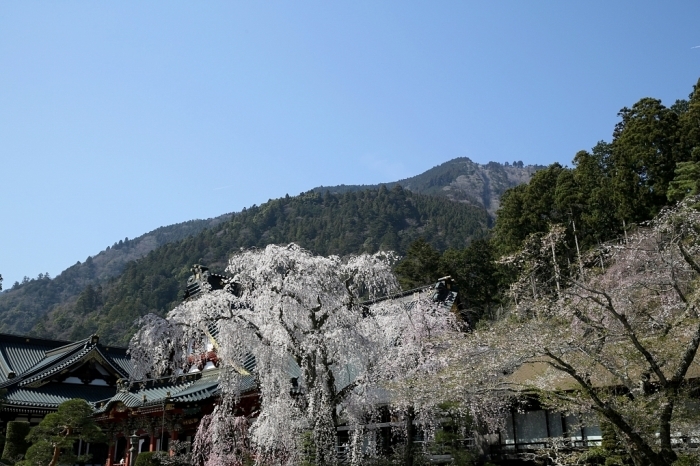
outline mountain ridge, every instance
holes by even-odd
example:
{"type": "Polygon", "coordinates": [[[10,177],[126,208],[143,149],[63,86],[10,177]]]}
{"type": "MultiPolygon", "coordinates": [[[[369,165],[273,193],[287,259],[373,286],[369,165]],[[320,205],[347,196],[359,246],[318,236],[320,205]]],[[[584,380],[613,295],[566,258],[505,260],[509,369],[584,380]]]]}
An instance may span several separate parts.
{"type": "Polygon", "coordinates": [[[483,166],[465,158],[458,158],[436,166],[419,175],[394,182],[377,185],[357,185],[317,188],[297,196],[271,200],[264,204],[206,220],[193,220],[159,228],[131,240],[122,240],[91,257],[68,268],[52,279],[42,276],[14,286],[0,294],[0,331],[69,338],[82,338],[87,331],[120,332],[120,328],[108,329],[98,314],[103,310],[118,308],[129,321],[146,311],[163,313],[173,306],[178,290],[192,263],[197,262],[224,269],[228,254],[240,247],[261,247],[265,244],[296,241],[318,254],[345,254],[351,252],[373,252],[379,249],[395,249],[405,252],[409,241],[425,236],[437,248],[462,247],[473,238],[483,236],[492,223],[495,209],[505,189],[528,180],[539,167],[515,162],[512,167],[492,162],[483,166]],[[162,270],[153,265],[146,266],[150,255],[171,266],[170,270],[162,270]],[[342,203],[347,219],[339,219],[334,211],[342,203]],[[153,294],[153,300],[142,295],[141,288],[153,294]],[[296,210],[295,219],[287,216],[289,209],[296,210]],[[72,320],[93,319],[85,325],[72,320]],[[139,310],[134,315],[125,308],[129,306],[139,310]],[[128,286],[117,293],[115,289],[128,282],[128,286]],[[448,207],[455,201],[465,208],[448,207]],[[175,254],[179,260],[172,260],[166,254],[175,254]],[[436,225],[437,215],[445,225],[436,225]],[[143,267],[149,268],[152,277],[143,271],[143,267]],[[416,207],[432,203],[432,208],[416,207]],[[140,298],[146,305],[135,305],[140,298]],[[218,241],[217,236],[225,236],[225,241],[218,241]],[[446,212],[454,210],[453,219],[446,212]],[[458,217],[464,225],[456,225],[458,217]],[[429,201],[430,197],[444,200],[429,201]]]}
{"type": "Polygon", "coordinates": [[[500,205],[500,198],[506,190],[519,184],[527,183],[534,173],[546,167],[539,165],[526,165],[521,161],[510,163],[501,164],[497,162],[490,162],[486,164],[479,164],[466,157],[458,157],[433,167],[418,175],[396,181],[371,185],[352,185],[320,186],[312,189],[317,192],[343,193],[350,191],[359,191],[367,189],[377,189],[382,185],[390,189],[397,185],[401,185],[405,189],[422,194],[442,196],[454,201],[470,203],[484,207],[493,218],[500,205]]]}

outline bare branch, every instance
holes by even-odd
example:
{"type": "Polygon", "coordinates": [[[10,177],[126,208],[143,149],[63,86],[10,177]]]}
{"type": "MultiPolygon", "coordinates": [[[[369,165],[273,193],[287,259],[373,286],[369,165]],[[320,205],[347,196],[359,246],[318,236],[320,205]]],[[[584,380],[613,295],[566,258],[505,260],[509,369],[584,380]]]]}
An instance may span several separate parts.
{"type": "Polygon", "coordinates": [[[683,246],[681,242],[677,242],[678,246],[681,253],[684,259],[696,273],[700,274],[700,266],[692,257],[683,246]]]}

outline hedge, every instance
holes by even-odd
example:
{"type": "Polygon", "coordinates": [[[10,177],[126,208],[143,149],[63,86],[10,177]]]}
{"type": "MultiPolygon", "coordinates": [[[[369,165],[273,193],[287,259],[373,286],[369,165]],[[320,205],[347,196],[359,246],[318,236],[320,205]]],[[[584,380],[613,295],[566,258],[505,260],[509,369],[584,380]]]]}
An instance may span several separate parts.
{"type": "Polygon", "coordinates": [[[11,421],[7,423],[5,446],[3,450],[2,457],[3,462],[13,464],[17,461],[23,458],[30,444],[25,439],[29,433],[30,427],[28,422],[15,421],[11,421]]]}

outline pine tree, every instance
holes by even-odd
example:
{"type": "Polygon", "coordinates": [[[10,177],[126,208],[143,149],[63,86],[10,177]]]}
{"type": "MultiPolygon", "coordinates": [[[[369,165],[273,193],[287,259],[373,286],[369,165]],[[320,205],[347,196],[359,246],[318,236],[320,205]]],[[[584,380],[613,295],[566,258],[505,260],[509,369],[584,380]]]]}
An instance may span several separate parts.
{"type": "Polygon", "coordinates": [[[39,425],[32,428],[27,438],[32,444],[27,451],[25,460],[17,464],[21,466],[33,466],[42,465],[55,466],[60,463],[65,464],[83,463],[89,461],[91,455],[77,455],[73,453],[74,443],[80,440],[84,442],[99,442],[104,440],[105,436],[92,418],[93,412],[91,406],[83,399],[71,399],[59,405],[57,412],[48,414],[39,425]]]}

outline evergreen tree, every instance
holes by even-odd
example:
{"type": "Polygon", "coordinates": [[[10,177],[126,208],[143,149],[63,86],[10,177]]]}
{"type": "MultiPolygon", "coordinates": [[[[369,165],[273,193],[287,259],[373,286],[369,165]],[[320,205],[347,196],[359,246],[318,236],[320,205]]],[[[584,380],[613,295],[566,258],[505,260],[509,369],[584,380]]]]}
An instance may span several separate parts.
{"type": "Polygon", "coordinates": [[[687,110],[680,115],[679,122],[681,129],[681,143],[684,156],[682,160],[700,162],[700,78],[695,85],[687,103],[687,110]]]}
{"type": "Polygon", "coordinates": [[[449,249],[442,254],[439,261],[439,275],[444,276],[450,275],[457,283],[461,303],[472,324],[491,311],[492,307],[498,302],[500,271],[496,263],[495,252],[490,242],[484,239],[480,239],[472,242],[469,246],[461,250],[449,249]]]}
{"type": "Polygon", "coordinates": [[[680,201],[689,195],[695,195],[700,193],[700,161],[696,162],[686,161],[688,162],[679,162],[676,167],[674,180],[670,183],[667,194],[668,200],[672,202],[680,201]]]}
{"type": "Polygon", "coordinates": [[[439,272],[440,253],[435,249],[423,238],[420,238],[409,247],[406,257],[395,267],[395,272],[399,279],[399,283],[402,289],[406,290],[433,283],[438,278],[439,272]]]}
{"type": "MultiPolygon", "coordinates": [[[[520,185],[505,192],[501,200],[501,205],[494,229],[494,245],[501,254],[506,254],[516,251],[530,234],[547,230],[550,223],[558,223],[563,221],[567,218],[564,212],[560,211],[557,205],[557,184],[560,176],[570,169],[563,168],[558,162],[535,174],[528,185],[520,185]]],[[[561,180],[569,180],[570,176],[564,175],[561,180]]],[[[563,192],[559,194],[563,201],[565,197],[563,192]]]]}
{"type": "Polygon", "coordinates": [[[73,453],[73,446],[77,441],[90,442],[97,442],[104,441],[105,436],[92,418],[93,412],[91,406],[83,399],[71,399],[59,405],[57,412],[46,415],[39,425],[32,428],[27,438],[32,444],[27,451],[25,460],[19,463],[20,466],[55,466],[60,463],[64,464],[85,463],[92,457],[88,454],[82,455],[73,453]]]}
{"type": "Polygon", "coordinates": [[[586,249],[614,237],[621,227],[621,222],[617,219],[615,209],[611,208],[610,203],[613,198],[613,189],[610,174],[610,161],[612,146],[601,140],[590,152],[580,150],[572,160],[575,165],[574,176],[576,183],[580,190],[579,201],[581,205],[580,220],[576,218],[576,224],[579,234],[580,246],[586,249]]]}
{"type": "Polygon", "coordinates": [[[29,446],[28,442],[25,439],[30,430],[28,422],[14,421],[7,422],[6,431],[5,443],[2,454],[2,461],[9,464],[13,464],[24,456],[29,446]]]}
{"type": "Polygon", "coordinates": [[[614,200],[617,207],[617,214],[620,219],[636,223],[650,219],[665,205],[668,185],[673,180],[676,163],[680,159],[679,121],[678,114],[663,106],[659,99],[644,98],[629,108],[623,108],[619,113],[621,120],[616,126],[613,134],[612,151],[612,162],[614,170],[612,174],[614,200]]]}

